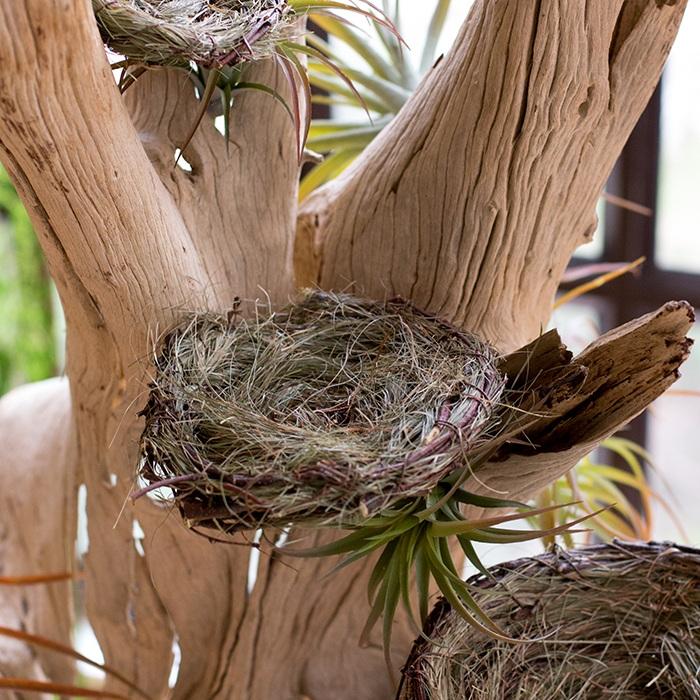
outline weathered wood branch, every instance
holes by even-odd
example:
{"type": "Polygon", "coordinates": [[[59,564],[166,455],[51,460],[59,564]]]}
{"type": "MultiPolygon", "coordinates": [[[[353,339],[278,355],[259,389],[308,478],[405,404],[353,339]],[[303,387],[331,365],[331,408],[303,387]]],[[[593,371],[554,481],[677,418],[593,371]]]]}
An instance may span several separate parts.
{"type": "MultiPolygon", "coordinates": [[[[247,593],[248,549],[209,545],[145,500],[119,516],[132,484],[139,428],[135,415],[142,401],[152,337],[183,309],[223,309],[235,296],[256,297],[260,286],[278,303],[291,289],[290,251],[294,225],[297,171],[292,128],[276,104],[260,95],[245,95],[235,109],[229,155],[212,125],[204,124],[185,154],[193,173],[172,168],[173,157],[194,111],[192,85],[176,74],[149,73],[122,99],[114,84],[87,1],[0,0],[0,155],[29,209],[67,313],[70,387],[40,386],[30,400],[7,396],[0,419],[10,458],[2,459],[3,477],[20,485],[19,471],[52,477],[74,494],[73,474],[87,485],[90,550],[86,565],[89,614],[107,660],[157,698],[165,693],[174,633],[184,652],[175,698],[387,698],[390,693],[379,645],[359,650],[354,642],[364,621],[367,567],[358,566],[328,583],[322,579],[333,562],[307,562],[296,572],[279,559],[262,556],[255,588],[247,593]],[[41,440],[58,456],[51,466],[43,449],[31,453],[31,470],[21,458],[28,446],[17,425],[29,425],[51,403],[57,418],[41,428],[41,440]],[[145,529],[144,558],[133,545],[133,520],[145,529]]],[[[685,4],[630,0],[568,0],[558,3],[480,0],[449,57],[432,71],[408,106],[348,175],[309,200],[300,219],[298,256],[303,278],[330,287],[356,286],[374,297],[397,293],[482,334],[506,351],[536,336],[548,315],[555,286],[573,248],[594,230],[594,202],[618,151],[655,85],[685,4]]],[[[48,509],[36,543],[55,541],[70,547],[74,513],[69,506],[48,509]]],[[[540,474],[562,470],[561,452],[551,470],[546,455],[522,457],[540,474]]],[[[665,383],[665,366],[646,368],[651,395],[665,383]]],[[[395,634],[397,664],[410,643],[410,632],[395,634]]],[[[686,321],[675,315],[671,335],[679,343],[686,321]]],[[[656,322],[644,324],[640,344],[655,336],[656,322]]],[[[41,566],[37,549],[20,561],[41,566]]],[[[68,617],[50,627],[63,635],[68,617]]],[[[605,429],[627,418],[619,412],[605,429]]]]}
{"type": "MultiPolygon", "coordinates": [[[[70,400],[65,379],[22,387],[0,400],[0,443],[3,447],[0,469],[0,574],[8,577],[73,571],[77,521],[77,492],[78,478],[70,418],[70,400]]],[[[5,627],[29,630],[67,645],[71,645],[73,598],[71,582],[59,582],[28,587],[3,587],[0,591],[0,619],[5,627]]],[[[21,678],[28,666],[40,665],[46,677],[59,682],[72,682],[73,663],[61,656],[41,649],[28,650],[16,641],[0,638],[0,676],[21,678]]]]}
{"type": "Polygon", "coordinates": [[[350,285],[375,298],[398,294],[473,331],[479,332],[505,350],[512,350],[535,337],[548,320],[554,293],[574,249],[592,237],[596,227],[595,204],[614,162],[655,87],[683,13],[685,3],[637,0],[530,2],[476,2],[453,50],[429,72],[411,100],[344,177],[329,184],[306,201],[300,214],[296,259],[300,281],[328,288],[346,288],[350,285]]]}
{"type": "MultiPolygon", "coordinates": [[[[510,446],[465,483],[465,488],[476,493],[529,499],[554,480],[567,472],[602,441],[639,414],[677,380],[680,365],[686,360],[692,343],[686,336],[694,321],[694,311],[688,303],[671,302],[656,311],[605,334],[574,359],[570,366],[584,369],[583,373],[572,372],[575,389],[556,396],[546,407],[542,418],[525,429],[522,442],[510,446]]],[[[560,375],[567,366],[566,359],[554,352],[541,356],[535,351],[532,356],[543,360],[542,366],[529,368],[533,376],[550,370],[560,375]]]]}
{"type": "MultiPolygon", "coordinates": [[[[292,259],[299,166],[293,124],[283,108],[266,94],[247,91],[236,98],[231,117],[233,126],[228,149],[223,136],[208,118],[202,122],[184,155],[192,168],[191,173],[174,166],[174,155],[195,122],[199,108],[192,79],[180,71],[154,69],[146,73],[126,94],[126,103],[145,149],[165,186],[173,197],[207,270],[207,275],[217,297],[229,305],[235,296],[250,299],[267,296],[275,303],[285,300],[293,289],[292,259]],[[260,121],[260,114],[265,114],[263,125],[260,121]]],[[[289,90],[274,65],[269,62],[253,68],[247,80],[271,86],[289,99],[289,90]]]]}

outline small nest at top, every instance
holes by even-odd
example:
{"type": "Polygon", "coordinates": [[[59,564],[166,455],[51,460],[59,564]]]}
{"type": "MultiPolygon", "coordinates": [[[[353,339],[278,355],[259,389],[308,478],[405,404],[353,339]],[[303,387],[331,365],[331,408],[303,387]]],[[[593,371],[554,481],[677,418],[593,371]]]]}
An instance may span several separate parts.
{"type": "Polygon", "coordinates": [[[283,38],[288,38],[294,15],[285,0],[93,0],[93,8],[103,39],[111,50],[126,57],[134,64],[186,67],[191,61],[202,67],[231,66],[270,56],[283,38]]]}
{"type": "Polygon", "coordinates": [[[667,543],[631,544],[615,542],[608,545],[596,545],[569,552],[559,550],[493,567],[491,579],[478,574],[470,580],[477,604],[510,636],[525,641],[518,643],[503,642],[478,632],[441,600],[426,623],[425,638],[418,639],[404,671],[400,700],[594,700],[613,697],[622,700],[697,700],[700,696],[700,551],[667,543]]]}
{"type": "Polygon", "coordinates": [[[498,370],[496,352],[481,340],[427,315],[402,300],[379,303],[342,295],[314,292],[278,312],[248,320],[210,314],[194,315],[164,338],[156,365],[143,435],[141,476],[152,486],[169,486],[188,524],[226,531],[302,523],[339,526],[358,524],[406,499],[427,495],[446,475],[469,464],[469,457],[499,431],[499,408],[506,378],[498,370]]]}

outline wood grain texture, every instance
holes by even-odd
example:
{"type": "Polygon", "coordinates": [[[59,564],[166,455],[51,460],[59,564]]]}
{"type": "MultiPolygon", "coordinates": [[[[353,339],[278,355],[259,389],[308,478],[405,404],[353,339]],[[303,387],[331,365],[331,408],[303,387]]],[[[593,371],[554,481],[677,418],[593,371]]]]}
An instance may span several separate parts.
{"type": "MultiPolygon", "coordinates": [[[[283,302],[293,287],[291,259],[295,224],[298,167],[292,126],[274,100],[250,93],[236,103],[228,155],[219,132],[204,124],[185,153],[193,172],[173,168],[171,161],[195,110],[190,82],[166,71],[149,73],[122,98],[115,87],[87,0],[0,0],[0,154],[32,217],[67,314],[69,397],[66,383],[44,386],[0,416],[10,460],[2,461],[3,477],[17,485],[29,425],[54,406],[56,418],[34,426],[34,440],[45,447],[31,451],[31,474],[76,475],[87,486],[90,548],[86,563],[87,610],[108,661],[156,697],[165,697],[174,636],[182,648],[182,666],[173,698],[383,700],[391,695],[378,640],[362,650],[356,644],[365,617],[368,564],[325,580],[332,561],[303,562],[296,570],[278,558],[262,556],[254,589],[247,592],[248,548],[213,545],[184,530],[178,520],[145,499],[121,511],[132,485],[140,425],[135,413],[143,404],[153,340],[182,310],[225,309],[235,296],[283,302]],[[143,558],[133,542],[134,519],[145,531],[143,558]],[[57,456],[49,465],[46,448],[57,456]]],[[[552,295],[573,248],[594,230],[594,205],[608,171],[655,84],[686,4],[611,0],[563,0],[559,3],[479,0],[451,54],[430,73],[403,112],[347,175],[307,201],[299,218],[297,256],[299,279],[338,289],[352,283],[369,295],[401,294],[510,350],[537,335],[551,309],[552,295]]],[[[48,508],[38,544],[57,531],[68,542],[73,510],[48,508]]],[[[569,458],[528,455],[540,475],[560,473],[569,458]]],[[[395,635],[397,667],[409,648],[413,634],[401,619],[395,635]]],[[[648,384],[656,389],[665,381],[665,368],[648,367],[648,384]]],[[[278,80],[271,65],[259,67],[261,79],[278,80]]],[[[61,633],[70,617],[68,607],[52,628],[61,633]]],[[[294,532],[310,544],[329,534],[294,532]]],[[[647,344],[656,325],[646,324],[638,342],[647,344]]],[[[3,553],[3,562],[14,561],[15,544],[3,553]]],[[[675,316],[674,339],[687,322],[675,316]]],[[[23,561],[30,564],[41,552],[31,549],[23,561]]]]}
{"type": "Polygon", "coordinates": [[[398,294],[485,337],[503,349],[512,350],[532,339],[548,321],[555,290],[575,248],[592,237],[596,228],[595,202],[621,149],[651,95],[681,19],[685,2],[563,0],[556,2],[495,0],[475,3],[452,52],[427,74],[412,99],[344,176],[312,195],[304,204],[299,218],[298,273],[305,283],[319,282],[322,288],[354,288],[377,299],[398,294]]]}
{"type": "MultiPolygon", "coordinates": [[[[540,490],[575,466],[578,461],[640,413],[678,379],[680,365],[687,359],[692,343],[686,336],[692,326],[694,315],[692,307],[685,302],[672,302],[657,310],[603,335],[573,360],[573,364],[586,370],[576,381],[578,385],[573,392],[566,392],[544,413],[542,418],[527,428],[520,444],[508,445],[496,459],[490,462],[464,484],[467,490],[477,493],[527,499],[536,495],[540,490]]],[[[553,367],[562,365],[557,357],[553,367]]]]}

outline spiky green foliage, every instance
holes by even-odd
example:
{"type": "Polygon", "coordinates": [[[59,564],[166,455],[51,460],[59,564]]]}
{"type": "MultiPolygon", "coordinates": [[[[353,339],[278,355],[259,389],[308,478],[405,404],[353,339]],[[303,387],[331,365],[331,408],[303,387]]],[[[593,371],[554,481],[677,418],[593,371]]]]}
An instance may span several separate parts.
{"type": "Polygon", "coordinates": [[[150,67],[161,66],[183,69],[196,80],[201,109],[180,148],[181,153],[186,149],[198,127],[207,114],[223,117],[227,146],[229,141],[231,112],[235,97],[243,90],[255,90],[273,96],[290,115],[295,125],[300,160],[309,129],[311,92],[304,60],[309,56],[341,80],[351,95],[358,96],[350,79],[325,55],[315,47],[304,42],[304,26],[309,19],[316,21],[324,17],[335,17],[341,12],[367,17],[390,33],[395,31],[392,25],[369,0],[223,0],[215,4],[200,0],[93,0],[93,9],[104,41],[112,51],[125,57],[112,65],[122,70],[119,87],[124,91],[150,67]],[[276,60],[290,89],[290,106],[277,88],[249,79],[248,67],[264,59],[276,60]],[[302,104],[299,95],[303,95],[306,105],[302,104]]]}
{"type": "MultiPolygon", "coordinates": [[[[392,33],[382,24],[373,21],[368,34],[349,26],[340,18],[332,16],[314,17],[314,23],[329,36],[328,42],[317,35],[309,36],[308,43],[331,60],[336,67],[352,80],[356,87],[355,91],[350,90],[324,63],[312,57],[309,61],[309,81],[321,94],[314,95],[313,101],[319,104],[348,107],[369,111],[371,119],[348,120],[335,118],[312,120],[307,146],[310,150],[324,154],[325,158],[306,175],[301,184],[300,195],[302,199],[319,186],[338,176],[371,142],[394,117],[412,94],[421,77],[437,60],[436,52],[451,5],[451,0],[437,0],[418,63],[402,43],[398,33],[392,33]],[[335,47],[342,43],[345,53],[355,58],[343,58],[335,47]],[[354,67],[358,62],[363,68],[354,67]]],[[[383,7],[385,14],[396,27],[400,25],[400,0],[391,3],[384,0],[383,7]]]]}
{"type": "Polygon", "coordinates": [[[451,544],[453,539],[470,563],[484,574],[489,575],[476,552],[475,543],[511,544],[558,535],[590,517],[587,513],[579,519],[547,530],[525,530],[496,527],[512,521],[544,515],[559,509],[559,505],[529,511],[523,504],[474,495],[459,487],[471,471],[471,467],[445,479],[426,497],[417,499],[397,511],[389,511],[358,526],[348,535],[328,545],[302,550],[286,547],[280,550],[283,555],[301,557],[342,556],[335,571],[374,554],[379,554],[369,579],[368,592],[370,612],[360,640],[366,642],[375,625],[381,620],[384,652],[388,669],[392,668],[390,654],[393,623],[399,605],[403,605],[418,631],[428,617],[430,591],[432,583],[467,624],[495,638],[510,641],[507,633],[487,614],[476,600],[472,586],[462,578],[459,561],[455,561],[451,544]],[[469,520],[461,513],[464,505],[497,510],[521,508],[524,512],[469,520]],[[415,615],[416,601],[419,615],[415,615]]]}

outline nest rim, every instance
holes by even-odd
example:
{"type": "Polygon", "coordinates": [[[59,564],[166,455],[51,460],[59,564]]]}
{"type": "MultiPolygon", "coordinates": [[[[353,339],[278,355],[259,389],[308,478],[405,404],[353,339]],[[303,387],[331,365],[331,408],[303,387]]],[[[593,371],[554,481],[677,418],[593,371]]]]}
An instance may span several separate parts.
{"type": "MultiPolygon", "coordinates": [[[[527,657],[517,657],[518,650],[531,650],[536,661],[536,652],[556,666],[555,657],[539,649],[551,644],[555,654],[560,652],[559,646],[572,650],[581,645],[582,653],[572,652],[576,659],[586,654],[584,646],[601,645],[601,639],[575,638],[574,642],[554,637],[555,623],[529,624],[538,606],[542,606],[542,616],[551,611],[534,593],[525,591],[527,584],[550,576],[556,587],[557,607],[564,608],[577,595],[589,595],[600,579],[611,581],[615,575],[625,582],[629,601],[622,596],[597,601],[599,606],[622,609],[625,602],[638,603],[645,594],[653,597],[655,586],[659,588],[660,570],[668,578],[676,577],[685,581],[684,591],[696,591],[688,604],[656,611],[659,627],[672,637],[678,626],[674,613],[684,609],[689,613],[695,610],[696,622],[700,620],[700,549],[669,542],[626,542],[614,540],[610,543],[595,544],[569,551],[554,547],[546,553],[499,564],[489,569],[490,578],[479,572],[468,579],[477,601],[494,620],[521,642],[515,644],[489,638],[471,628],[465,627],[444,597],[439,599],[427,619],[421,636],[417,639],[403,668],[397,700],[492,700],[503,697],[505,692],[523,692],[523,687],[504,687],[505,682],[513,683],[515,674],[522,673],[526,683],[531,680],[524,673],[540,673],[527,657]],[[449,677],[462,681],[469,679],[469,688],[464,683],[457,692],[451,685],[448,693],[443,683],[449,677]],[[499,659],[503,656],[508,672],[487,665],[486,659],[499,659]],[[683,569],[675,573],[668,573],[679,561],[683,569]],[[484,678],[491,679],[485,687],[479,684],[484,678]],[[637,599],[629,591],[640,593],[637,599]]],[[[692,651],[697,662],[695,680],[679,674],[662,682],[688,684],[679,695],[674,689],[672,697],[682,700],[698,697],[700,682],[697,671],[700,666],[700,639],[696,638],[692,651]]],[[[585,686],[574,691],[565,687],[561,678],[556,677],[561,695],[551,690],[540,675],[536,697],[548,700],[573,697],[581,699],[599,697],[585,686]]],[[[605,687],[612,697],[639,698],[662,697],[658,695],[637,695],[634,688],[624,687],[618,690],[605,687]]],[[[659,667],[647,673],[644,680],[658,681],[670,665],[659,662],[659,667]]],[[[615,633],[602,640],[615,646],[614,634],[622,634],[622,626],[607,628],[601,624],[601,629],[615,633]]],[[[609,665],[609,658],[591,659],[589,667],[609,665]]],[[[653,656],[656,649],[644,654],[639,650],[640,659],[653,656]]],[[[586,677],[586,667],[577,669],[581,677],[586,677]]],[[[629,642],[625,638],[618,645],[629,642]]]]}
{"type": "MultiPolygon", "coordinates": [[[[232,326],[230,316],[194,316],[167,333],[162,343],[149,401],[142,414],[147,418],[141,442],[141,476],[147,484],[140,493],[169,485],[186,524],[229,534],[238,530],[253,530],[263,525],[285,527],[291,523],[319,526],[352,526],[430,492],[443,477],[468,463],[469,457],[501,423],[495,408],[502,400],[506,379],[497,367],[498,353],[471,334],[467,334],[400,299],[379,302],[308,290],[301,299],[261,320],[242,319],[232,326]],[[266,324],[272,324],[275,343],[292,336],[295,347],[335,329],[336,321],[348,338],[363,322],[373,331],[408,323],[412,339],[419,329],[441,334],[434,347],[445,341],[445,354],[459,346],[483,374],[474,373],[475,383],[467,382],[457,400],[453,390],[466,375],[468,364],[447,391],[431,389],[430,398],[441,395],[441,403],[419,407],[426,416],[410,414],[411,443],[397,443],[401,459],[371,459],[361,462],[368,437],[360,434],[356,444],[348,438],[351,433],[362,433],[363,426],[338,414],[348,425],[330,424],[327,434],[314,422],[303,436],[289,435],[290,426],[265,420],[267,430],[279,430],[280,441],[293,437],[297,446],[284,454],[297,465],[280,477],[274,470],[258,470],[257,462],[250,471],[227,472],[225,479],[207,456],[200,440],[195,447],[185,441],[174,446],[161,439],[168,420],[179,431],[185,421],[182,414],[165,416],[161,407],[172,404],[173,394],[182,387],[163,386],[164,375],[172,374],[168,348],[179,347],[189,332],[196,339],[200,320],[223,333],[221,345],[226,345],[225,333],[270,333],[266,324]],[[296,313],[311,315],[285,336],[296,313]],[[318,442],[324,451],[320,458],[314,457],[318,442]],[[294,449],[307,450],[298,459],[294,449]],[[178,464],[169,463],[176,451],[178,464]]],[[[290,352],[286,369],[295,374],[295,356],[290,352]]],[[[245,415],[238,425],[250,427],[251,423],[245,415]]],[[[397,433],[390,424],[389,438],[394,439],[397,433]]],[[[256,422],[263,419],[256,404],[256,422]]],[[[368,420],[367,432],[376,426],[368,420]]],[[[361,333],[355,343],[366,340],[361,333]]],[[[286,462],[273,468],[286,469],[286,462]]],[[[386,393],[388,385],[379,383],[386,393]]],[[[175,371],[182,376],[182,366],[175,371]]],[[[211,423],[207,429],[216,432],[211,423]]]]}

